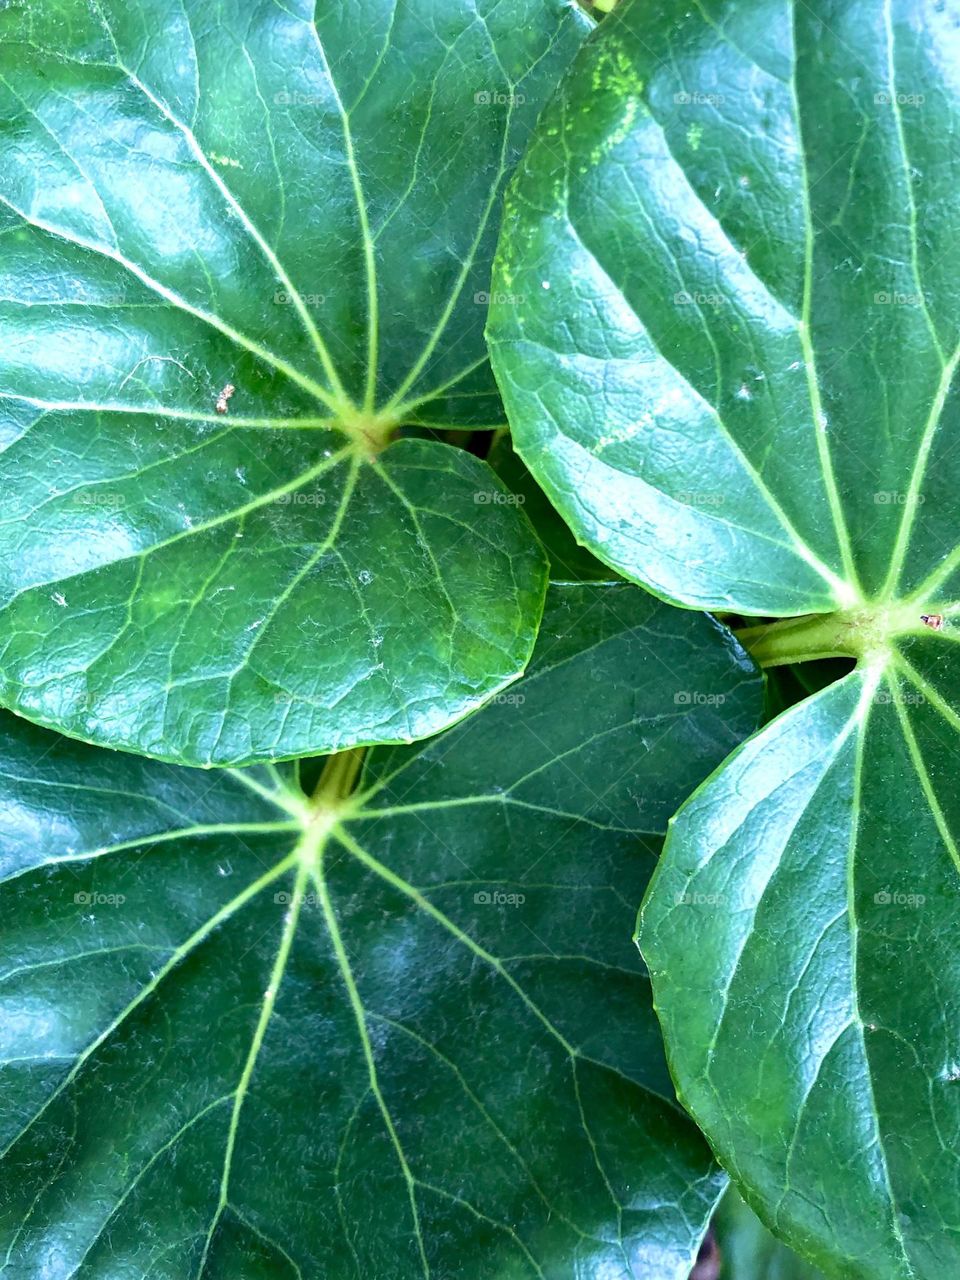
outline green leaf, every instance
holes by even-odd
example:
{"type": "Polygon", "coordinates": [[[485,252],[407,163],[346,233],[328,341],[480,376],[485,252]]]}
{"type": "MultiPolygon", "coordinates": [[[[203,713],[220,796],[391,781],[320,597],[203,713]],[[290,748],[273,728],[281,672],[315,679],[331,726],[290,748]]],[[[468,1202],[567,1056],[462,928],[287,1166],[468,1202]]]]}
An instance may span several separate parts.
{"type": "MultiPolygon", "coordinates": [[[[957,542],[954,494],[960,465],[950,443],[957,425],[953,379],[958,357],[957,157],[949,124],[957,107],[941,51],[956,52],[957,32],[935,1],[876,0],[854,15],[828,5],[766,0],[744,9],[728,0],[692,5],[673,0],[626,0],[589,40],[544,116],[509,194],[494,289],[489,335],[517,449],[580,539],[612,566],[676,602],[769,616],[828,611],[866,598],[913,593],[957,542]]],[[[957,556],[944,564],[937,585],[957,580],[957,556]]]]}
{"type": "Polygon", "coordinates": [[[960,1267],[960,1234],[952,1226],[960,1199],[960,1184],[948,1136],[960,1122],[960,1022],[956,997],[960,968],[955,928],[960,810],[953,779],[956,744],[941,707],[904,669],[856,671],[786,713],[744,747],[680,809],[643,909],[641,940],[679,1094],[771,1228],[833,1276],[893,1280],[943,1276],[960,1267]]]}
{"type": "Polygon", "coordinates": [[[361,752],[331,756],[313,801],[272,766],[205,774],[79,745],[8,717],[2,721],[3,985],[5,1041],[1,1236],[11,1268],[23,1277],[244,1277],[406,1280],[419,1275],[542,1280],[684,1280],[723,1180],[700,1136],[674,1103],[643,968],[629,938],[630,918],[672,807],[759,719],[762,697],[754,666],[726,630],[705,616],[672,612],[629,584],[554,587],[530,675],[473,717],[423,747],[383,747],[369,754],[358,789],[349,795],[361,752]]]}
{"type": "Polygon", "coordinates": [[[714,1220],[714,1227],[722,1258],[720,1280],[822,1280],[822,1274],[806,1264],[768,1232],[739,1196],[734,1188],[730,1187],[722,1198],[714,1220]]]}
{"type": "Polygon", "coordinates": [[[551,581],[609,581],[613,576],[609,568],[576,542],[572,534],[513,448],[507,432],[496,438],[487,457],[488,462],[516,497],[549,556],[551,581]]]}
{"type": "Polygon", "coordinates": [[[834,1276],[931,1280],[960,1271],[960,1176],[951,1150],[960,1124],[960,954],[955,943],[959,822],[953,775],[960,715],[957,393],[960,154],[955,145],[960,28],[935,1],[877,0],[864,4],[625,2],[588,43],[544,118],[510,199],[495,289],[527,298],[526,306],[499,306],[492,323],[496,363],[518,450],[579,537],[607,562],[672,600],[762,616],[813,614],[741,633],[764,665],[840,656],[857,658],[857,671],[780,717],[690,800],[677,819],[644,910],[641,939],[681,1096],[720,1157],[774,1229],[834,1276]]]}
{"type": "Polygon", "coordinates": [[[495,425],[504,419],[485,353],[483,325],[502,186],[545,96],[577,48],[590,21],[559,0],[514,0],[479,8],[468,0],[278,6],[223,4],[67,0],[40,10],[15,6],[0,13],[0,286],[0,480],[6,497],[0,535],[0,696],[24,715],[82,739],[187,763],[239,763],[421,737],[455,721],[521,672],[531,651],[544,591],[543,565],[521,513],[492,499],[500,490],[485,464],[430,442],[390,441],[398,424],[495,425]]]}

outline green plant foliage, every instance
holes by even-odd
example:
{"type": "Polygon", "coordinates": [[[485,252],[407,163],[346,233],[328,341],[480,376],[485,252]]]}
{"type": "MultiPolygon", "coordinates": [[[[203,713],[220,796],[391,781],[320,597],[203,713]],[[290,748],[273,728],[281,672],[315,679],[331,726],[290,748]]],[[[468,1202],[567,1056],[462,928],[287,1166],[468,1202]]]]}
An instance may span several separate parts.
{"type": "Polygon", "coordinates": [[[30,718],[85,740],[190,764],[234,764],[427,736],[459,718],[520,674],[531,652],[545,587],[543,560],[526,523],[483,462],[432,441],[390,440],[401,422],[478,426],[504,420],[482,342],[501,187],[549,89],[580,43],[590,21],[558,0],[510,0],[485,14],[466,0],[322,5],[172,4],[164,0],[59,0],[0,12],[0,433],[4,517],[0,532],[0,696],[30,718]]]}
{"type": "Polygon", "coordinates": [[[632,917],[672,808],[759,720],[762,693],[755,667],[726,630],[702,615],[676,613],[629,584],[554,587],[529,675],[475,716],[427,744],[369,752],[352,751],[331,757],[312,799],[299,788],[299,765],[205,773],[92,749],[5,715],[0,752],[4,1036],[0,1238],[12,1274],[42,1277],[338,1277],[492,1276],[684,1280],[724,1180],[699,1134],[674,1101],[644,970],[629,935],[632,917]]]}
{"type": "Polygon", "coordinates": [[[745,1204],[734,1188],[730,1187],[721,1200],[714,1221],[714,1228],[721,1256],[720,1280],[823,1280],[822,1273],[809,1266],[768,1232],[745,1204]]]}
{"type": "Polygon", "coordinates": [[[24,1280],[690,1280],[691,1266],[735,1279],[925,1280],[960,1275],[960,950],[954,940],[960,849],[960,507],[960,250],[960,0],[597,0],[598,26],[575,0],[13,0],[0,7],[0,931],[0,1273],[24,1280]]]}
{"type": "Polygon", "coordinates": [[[489,336],[518,451],[575,533],[600,559],[669,600],[767,619],[740,635],[765,666],[829,657],[855,658],[857,669],[782,715],[740,751],[681,808],[643,910],[640,935],[679,1093],[724,1163],[776,1231],[837,1278],[929,1280],[960,1271],[960,1171],[953,1152],[960,1121],[960,951],[954,943],[960,821],[954,778],[960,710],[957,398],[960,156],[955,145],[960,28],[955,5],[896,0],[857,5],[626,0],[590,39],[545,115],[510,193],[494,289],[528,301],[494,308],[489,336]]]}

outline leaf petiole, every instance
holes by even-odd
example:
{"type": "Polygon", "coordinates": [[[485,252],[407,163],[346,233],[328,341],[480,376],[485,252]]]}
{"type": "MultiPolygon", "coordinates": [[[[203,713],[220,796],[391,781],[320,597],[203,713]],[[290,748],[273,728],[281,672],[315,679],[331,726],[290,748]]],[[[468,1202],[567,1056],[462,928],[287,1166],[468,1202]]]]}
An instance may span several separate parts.
{"type": "Polygon", "coordinates": [[[316,809],[340,809],[343,802],[353,791],[367,748],[360,747],[346,750],[328,757],[312,797],[313,804],[316,809]]]}
{"type": "Polygon", "coordinates": [[[895,637],[911,634],[921,635],[931,627],[930,616],[915,604],[899,602],[895,604],[881,604],[819,615],[805,615],[747,627],[735,631],[737,638],[761,667],[770,667],[834,657],[850,657],[861,661],[888,652],[895,637]]]}

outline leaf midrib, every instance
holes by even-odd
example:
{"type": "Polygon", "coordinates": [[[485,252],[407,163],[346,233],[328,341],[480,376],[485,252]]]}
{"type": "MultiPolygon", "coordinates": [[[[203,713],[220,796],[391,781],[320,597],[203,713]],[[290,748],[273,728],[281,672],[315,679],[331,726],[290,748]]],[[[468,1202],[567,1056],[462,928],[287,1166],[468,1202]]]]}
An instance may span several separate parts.
{"type": "Polygon", "coordinates": [[[846,890],[851,952],[851,996],[855,1028],[864,1065],[869,1108],[876,1139],[889,1207],[889,1223],[908,1273],[904,1280],[914,1280],[916,1274],[906,1248],[882,1130],[865,1030],[865,1021],[862,1015],[858,982],[859,966],[859,938],[860,928],[856,910],[856,867],[861,811],[863,764],[868,726],[876,692],[885,673],[883,667],[864,674],[862,692],[858,707],[859,723],[854,749],[853,776],[853,792],[851,802],[851,818],[846,861],[846,890]]]}
{"type": "Polygon", "coordinates": [[[797,330],[803,353],[812,423],[826,494],[848,584],[859,598],[863,599],[863,590],[855,564],[849,528],[840,498],[826,426],[827,418],[823,407],[811,330],[813,291],[813,265],[815,242],[811,201],[810,178],[804,141],[803,118],[797,85],[798,41],[797,23],[798,5],[803,0],[791,0],[791,32],[793,44],[793,70],[788,82],[792,102],[797,138],[800,167],[801,203],[804,223],[804,258],[801,309],[797,330]]]}

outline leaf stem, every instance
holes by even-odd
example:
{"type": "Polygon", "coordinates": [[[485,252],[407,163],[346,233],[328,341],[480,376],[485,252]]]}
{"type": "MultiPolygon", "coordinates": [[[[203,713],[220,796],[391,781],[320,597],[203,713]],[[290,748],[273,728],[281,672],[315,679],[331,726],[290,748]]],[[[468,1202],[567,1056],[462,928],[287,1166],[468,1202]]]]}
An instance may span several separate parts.
{"type": "Polygon", "coordinates": [[[858,660],[889,652],[896,636],[929,634],[930,622],[915,604],[899,602],[895,604],[855,609],[820,615],[806,615],[743,628],[735,632],[740,642],[762,668],[834,657],[850,657],[858,660]]]}
{"type": "Polygon", "coordinates": [[[845,626],[838,622],[838,614],[811,615],[743,628],[734,634],[762,668],[838,656],[851,656],[854,652],[846,634],[849,629],[849,621],[845,626]]]}
{"type": "Polygon", "coordinates": [[[366,751],[365,747],[357,747],[329,756],[326,761],[312,798],[315,807],[319,809],[339,808],[341,804],[353,791],[366,751]]]}

